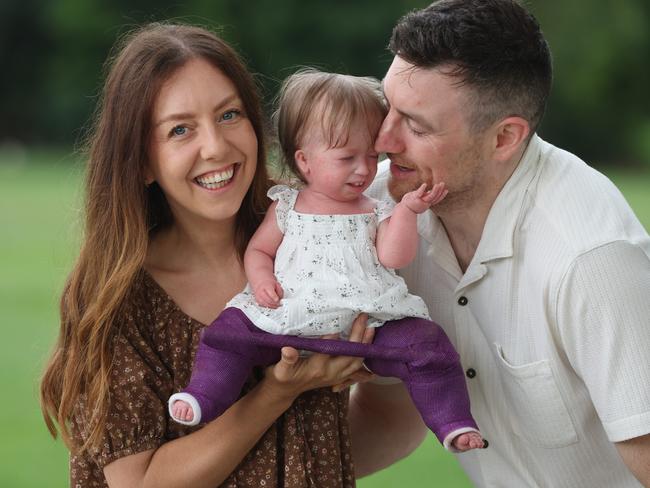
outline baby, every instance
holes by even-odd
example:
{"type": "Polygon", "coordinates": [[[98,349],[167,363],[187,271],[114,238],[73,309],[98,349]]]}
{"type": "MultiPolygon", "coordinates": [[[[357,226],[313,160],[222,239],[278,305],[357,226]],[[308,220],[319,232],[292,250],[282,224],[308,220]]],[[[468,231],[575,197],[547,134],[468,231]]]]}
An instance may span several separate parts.
{"type": "Polygon", "coordinates": [[[276,363],[282,346],[331,354],[365,357],[365,365],[377,375],[399,377],[406,386],[424,421],[447,449],[462,451],[485,446],[470,410],[464,375],[457,354],[441,327],[431,321],[422,298],[409,294],[403,279],[393,271],[410,263],[417,250],[417,217],[446,196],[443,182],[426,191],[425,185],[405,195],[398,204],[375,200],[363,195],[377,172],[378,155],[372,146],[387,110],[377,80],[305,70],[290,76],[283,85],[277,114],[278,134],[284,162],[303,183],[301,190],[280,185],[272,188],[267,195],[274,201],[246,251],[244,261],[248,284],[245,290],[230,301],[215,322],[205,329],[196,356],[196,362],[188,388],[169,399],[170,415],[178,422],[193,425],[213,419],[235,402],[253,366],[276,363]],[[363,312],[368,314],[368,327],[376,327],[373,345],[338,340],[316,339],[332,332],[346,338],[354,318],[363,312]]]}

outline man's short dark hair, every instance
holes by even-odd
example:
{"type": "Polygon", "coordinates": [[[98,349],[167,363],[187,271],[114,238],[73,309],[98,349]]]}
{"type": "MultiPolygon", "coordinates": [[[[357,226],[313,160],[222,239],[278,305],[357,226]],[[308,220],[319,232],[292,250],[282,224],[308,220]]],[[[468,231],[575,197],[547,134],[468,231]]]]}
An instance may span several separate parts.
{"type": "Polygon", "coordinates": [[[391,52],[419,68],[440,68],[444,73],[458,79],[458,83],[470,87],[470,124],[479,132],[503,117],[517,115],[526,119],[531,127],[531,133],[535,131],[543,115],[550,91],[552,78],[552,66],[549,48],[536,19],[516,0],[440,0],[423,9],[412,11],[400,19],[393,31],[389,46],[391,52]]]}

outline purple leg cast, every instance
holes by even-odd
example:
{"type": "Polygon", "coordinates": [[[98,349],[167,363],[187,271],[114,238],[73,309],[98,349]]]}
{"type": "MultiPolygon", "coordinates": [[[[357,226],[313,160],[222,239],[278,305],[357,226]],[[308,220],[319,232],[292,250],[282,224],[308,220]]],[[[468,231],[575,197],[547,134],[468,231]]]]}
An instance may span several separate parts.
{"type": "Polygon", "coordinates": [[[337,340],[329,340],[269,334],[257,328],[240,309],[228,308],[208,327],[203,331],[190,384],[184,391],[193,395],[201,406],[202,422],[207,422],[218,416],[236,401],[253,366],[267,366],[280,360],[280,347],[289,346],[297,349],[336,355],[345,355],[365,358],[365,364],[378,375],[397,377],[403,381],[424,421],[442,443],[447,434],[459,428],[478,428],[470,413],[469,399],[458,355],[444,332],[437,324],[424,319],[408,318],[388,322],[376,329],[373,344],[363,344],[337,340]]]}

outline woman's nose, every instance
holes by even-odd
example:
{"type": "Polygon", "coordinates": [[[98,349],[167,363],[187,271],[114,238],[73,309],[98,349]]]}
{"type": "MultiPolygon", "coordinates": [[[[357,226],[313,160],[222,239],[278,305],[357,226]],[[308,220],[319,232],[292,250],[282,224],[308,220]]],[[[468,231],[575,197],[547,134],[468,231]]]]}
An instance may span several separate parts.
{"type": "Polygon", "coordinates": [[[219,127],[209,127],[203,132],[201,139],[200,155],[203,160],[220,160],[228,153],[230,145],[228,139],[223,134],[219,127]]]}
{"type": "Polygon", "coordinates": [[[404,151],[404,144],[399,133],[398,119],[389,111],[380,128],[376,139],[374,148],[377,153],[399,154],[404,151]]]}

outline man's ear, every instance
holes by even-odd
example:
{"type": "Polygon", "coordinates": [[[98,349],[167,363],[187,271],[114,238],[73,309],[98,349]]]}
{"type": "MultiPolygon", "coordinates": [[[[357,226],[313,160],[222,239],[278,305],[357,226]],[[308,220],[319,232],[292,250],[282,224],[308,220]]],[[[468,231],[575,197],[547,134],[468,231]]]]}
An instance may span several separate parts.
{"type": "Polygon", "coordinates": [[[300,149],[297,149],[294,155],[294,158],[296,162],[298,168],[304,177],[307,178],[309,174],[310,166],[306,155],[304,151],[300,149]]]}
{"type": "Polygon", "coordinates": [[[515,155],[527,138],[530,132],[530,126],[527,120],[521,117],[516,116],[512,116],[502,120],[496,127],[496,131],[493,150],[495,159],[506,161],[510,159],[515,155]]]}

